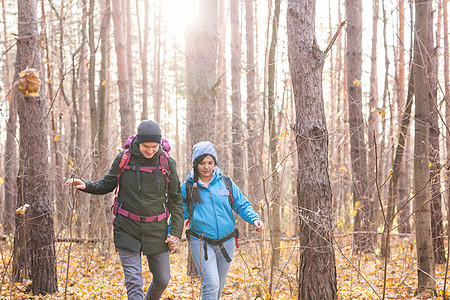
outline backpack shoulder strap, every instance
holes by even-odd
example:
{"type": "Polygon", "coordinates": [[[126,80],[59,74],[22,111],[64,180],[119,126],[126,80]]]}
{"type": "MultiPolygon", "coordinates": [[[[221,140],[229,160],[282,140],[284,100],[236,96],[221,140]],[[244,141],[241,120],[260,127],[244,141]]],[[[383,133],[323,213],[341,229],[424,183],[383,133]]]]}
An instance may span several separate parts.
{"type": "Polygon", "coordinates": [[[166,154],[164,153],[159,156],[159,159],[162,173],[164,177],[166,184],[166,196],[168,200],[169,194],[169,188],[168,183],[169,185],[171,171],[170,170],[168,162],[168,158],[166,154]]]}
{"type": "Polygon", "coordinates": [[[126,149],[123,154],[122,158],[119,164],[117,175],[118,181],[117,179],[117,184],[115,189],[115,193],[117,194],[119,186],[120,180],[121,175],[123,174],[130,160],[131,156],[131,154],[128,149],[126,149]]]}
{"type": "Polygon", "coordinates": [[[169,166],[168,162],[168,158],[164,153],[162,154],[161,154],[159,158],[160,162],[161,169],[165,179],[168,183],[170,181],[170,177],[169,177],[171,172],[169,166]]]}
{"type": "Polygon", "coordinates": [[[190,180],[186,180],[186,197],[182,200],[187,204],[189,211],[189,219],[191,218],[192,214],[192,207],[191,202],[192,204],[192,198],[193,184],[190,180]]]}
{"type": "Polygon", "coordinates": [[[131,157],[131,154],[128,149],[126,149],[123,154],[122,158],[119,164],[117,175],[118,179],[122,175],[125,169],[128,164],[131,157]]]}
{"type": "Polygon", "coordinates": [[[192,195],[193,184],[190,180],[186,180],[186,198],[182,200],[189,205],[191,201],[192,195]]]}
{"type": "Polygon", "coordinates": [[[234,211],[234,205],[233,192],[231,180],[228,176],[222,175],[222,178],[229,192],[229,197],[228,195],[230,205],[234,211]]]}

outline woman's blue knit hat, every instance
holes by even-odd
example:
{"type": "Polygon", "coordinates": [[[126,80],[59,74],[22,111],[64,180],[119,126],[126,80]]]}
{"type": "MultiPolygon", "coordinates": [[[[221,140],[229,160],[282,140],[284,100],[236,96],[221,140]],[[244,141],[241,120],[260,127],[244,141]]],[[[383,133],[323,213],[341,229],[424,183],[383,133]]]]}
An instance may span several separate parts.
{"type": "Polygon", "coordinates": [[[193,146],[193,150],[192,163],[200,156],[206,154],[211,155],[217,163],[217,154],[214,147],[213,143],[212,143],[208,141],[202,141],[200,142],[199,142],[193,146]]]}

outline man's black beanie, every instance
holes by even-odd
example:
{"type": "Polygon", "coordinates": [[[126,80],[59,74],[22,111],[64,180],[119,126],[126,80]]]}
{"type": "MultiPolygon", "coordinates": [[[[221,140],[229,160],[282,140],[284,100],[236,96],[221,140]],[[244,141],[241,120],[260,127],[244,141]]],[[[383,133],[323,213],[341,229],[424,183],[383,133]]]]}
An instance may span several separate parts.
{"type": "Polygon", "coordinates": [[[142,121],[138,127],[138,131],[136,137],[136,142],[138,143],[151,142],[161,143],[161,138],[162,138],[160,125],[156,122],[149,120],[145,120],[147,121],[142,121]]]}

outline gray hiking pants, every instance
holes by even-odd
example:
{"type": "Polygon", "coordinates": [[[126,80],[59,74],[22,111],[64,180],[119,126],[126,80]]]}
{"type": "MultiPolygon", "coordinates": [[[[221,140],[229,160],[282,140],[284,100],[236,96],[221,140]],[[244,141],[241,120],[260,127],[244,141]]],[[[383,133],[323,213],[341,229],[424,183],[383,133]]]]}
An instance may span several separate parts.
{"type": "MultiPolygon", "coordinates": [[[[144,298],[142,286],[143,286],[143,282],[141,258],[141,253],[132,251],[122,248],[116,248],[119,255],[122,265],[124,273],[128,299],[133,300],[143,300],[144,298]]],[[[149,269],[153,276],[152,281],[145,296],[145,300],[155,300],[160,299],[168,284],[170,279],[170,268],[169,251],[152,255],[147,255],[149,269]]]]}

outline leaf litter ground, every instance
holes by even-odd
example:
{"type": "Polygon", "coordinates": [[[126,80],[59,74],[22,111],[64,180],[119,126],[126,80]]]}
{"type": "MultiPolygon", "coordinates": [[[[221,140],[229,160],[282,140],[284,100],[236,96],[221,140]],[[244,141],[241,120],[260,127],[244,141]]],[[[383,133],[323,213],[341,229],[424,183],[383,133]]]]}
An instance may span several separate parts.
{"type": "MultiPolygon", "coordinates": [[[[34,296],[29,292],[31,282],[21,283],[12,283],[10,265],[11,254],[10,243],[0,241],[1,253],[0,262],[1,290],[0,299],[66,299],[117,299],[126,299],[126,292],[123,279],[123,274],[118,256],[112,248],[109,252],[100,246],[88,244],[72,244],[68,261],[69,243],[56,243],[58,263],[57,267],[58,277],[58,292],[52,295],[34,296]],[[66,280],[67,265],[70,269],[66,280]]],[[[241,243],[240,248],[236,250],[223,293],[222,299],[270,299],[270,289],[272,293],[272,299],[297,299],[299,249],[298,242],[291,241],[282,243],[279,267],[270,275],[270,244],[254,243],[241,243]]],[[[339,299],[378,299],[382,296],[384,263],[376,252],[371,254],[352,254],[350,242],[341,239],[339,247],[344,255],[336,251],[336,264],[339,299]]],[[[392,258],[388,266],[386,290],[386,299],[412,299],[417,285],[415,249],[411,240],[406,239],[399,242],[392,249],[392,258]]],[[[162,299],[199,299],[201,288],[200,280],[186,276],[187,258],[187,249],[185,241],[175,253],[171,255],[171,267],[172,279],[162,299]]],[[[445,265],[436,265],[437,291],[442,294],[445,265]]],[[[146,261],[143,257],[144,290],[148,288],[151,278],[146,261]]]]}

